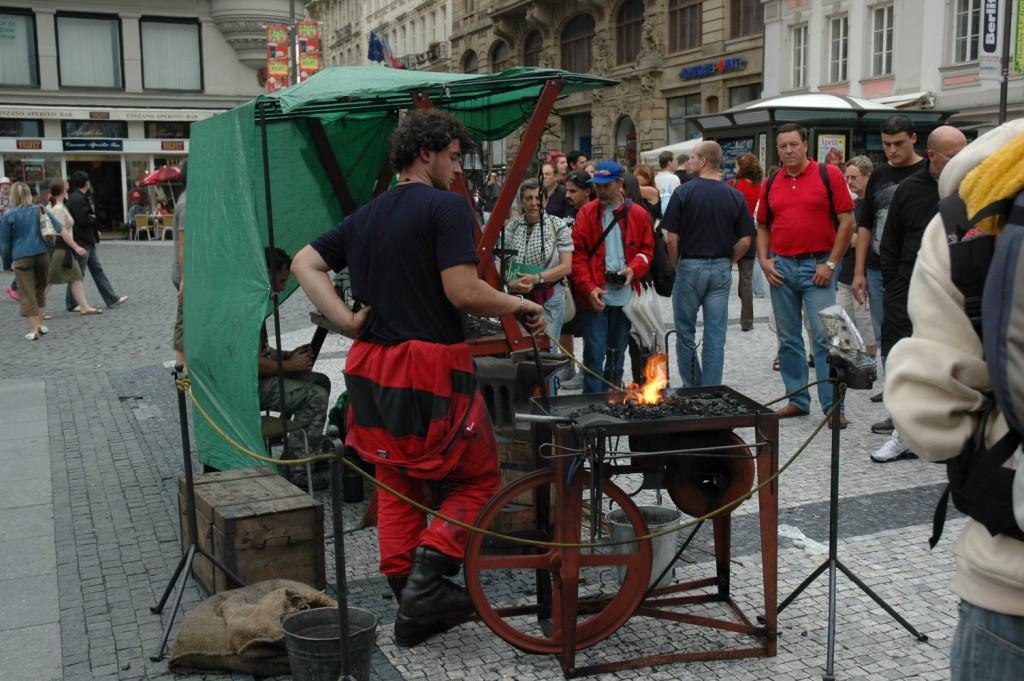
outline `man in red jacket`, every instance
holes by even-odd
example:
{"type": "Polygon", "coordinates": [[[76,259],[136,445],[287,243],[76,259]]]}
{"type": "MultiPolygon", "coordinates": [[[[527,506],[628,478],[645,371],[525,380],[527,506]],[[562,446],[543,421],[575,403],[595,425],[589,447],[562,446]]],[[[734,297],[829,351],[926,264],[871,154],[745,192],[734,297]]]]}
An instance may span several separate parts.
{"type": "MultiPolygon", "coordinates": [[[[609,383],[621,385],[630,324],[622,309],[639,290],[640,282],[649,269],[653,254],[653,230],[647,210],[624,198],[622,166],[613,161],[604,161],[596,165],[592,180],[599,198],[586,204],[578,212],[573,231],[574,249],[572,267],[572,277],[578,310],[577,314],[584,341],[584,364],[589,370],[609,383]]],[[[583,393],[604,392],[608,387],[592,374],[584,376],[583,393]]]]}

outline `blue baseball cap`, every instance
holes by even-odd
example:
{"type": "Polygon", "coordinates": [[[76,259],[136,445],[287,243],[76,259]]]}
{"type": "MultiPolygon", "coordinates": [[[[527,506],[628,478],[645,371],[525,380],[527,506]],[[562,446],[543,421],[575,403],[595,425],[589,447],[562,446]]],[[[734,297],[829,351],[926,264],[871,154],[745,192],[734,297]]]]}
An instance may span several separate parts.
{"type": "Polygon", "coordinates": [[[602,185],[609,184],[615,181],[623,180],[624,176],[624,171],[620,164],[614,161],[603,161],[597,164],[593,173],[591,180],[593,184],[602,185]]]}

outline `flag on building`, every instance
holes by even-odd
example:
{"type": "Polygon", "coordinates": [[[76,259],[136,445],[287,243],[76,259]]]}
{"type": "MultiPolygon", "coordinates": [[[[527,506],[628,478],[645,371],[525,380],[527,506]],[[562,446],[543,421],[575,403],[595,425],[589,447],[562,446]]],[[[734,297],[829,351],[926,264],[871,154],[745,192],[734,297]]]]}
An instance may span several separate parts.
{"type": "Polygon", "coordinates": [[[367,56],[369,60],[379,63],[383,62],[393,68],[403,68],[398,61],[391,49],[386,37],[383,33],[375,31],[371,31],[369,41],[368,52],[367,56]]]}

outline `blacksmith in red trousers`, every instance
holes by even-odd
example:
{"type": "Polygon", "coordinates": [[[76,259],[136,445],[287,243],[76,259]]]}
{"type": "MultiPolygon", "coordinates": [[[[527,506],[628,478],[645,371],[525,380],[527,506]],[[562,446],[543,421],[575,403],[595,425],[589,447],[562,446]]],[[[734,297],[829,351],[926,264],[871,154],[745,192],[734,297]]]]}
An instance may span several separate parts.
{"type": "MultiPolygon", "coordinates": [[[[477,276],[472,213],[464,198],[448,190],[461,168],[461,151],[473,143],[462,123],[446,113],[433,110],[408,113],[392,136],[391,161],[399,176],[399,184],[345,218],[338,226],[314,240],[294,258],[292,270],[311,301],[328,319],[357,338],[348,356],[344,373],[351,406],[346,444],[375,465],[378,480],[423,503],[429,502],[424,481],[445,479],[448,490],[439,512],[470,524],[500,485],[495,439],[485,404],[476,387],[471,353],[464,336],[463,313],[482,315],[515,314],[531,333],[544,330],[541,305],[497,291],[477,276]],[[355,314],[337,297],[327,273],[348,268],[354,298],[368,305],[355,314]]],[[[424,514],[389,494],[378,494],[380,566],[400,602],[395,628],[396,642],[412,647],[474,609],[464,589],[445,578],[456,574],[464,555],[467,532],[436,518],[428,525],[424,514]]]]}

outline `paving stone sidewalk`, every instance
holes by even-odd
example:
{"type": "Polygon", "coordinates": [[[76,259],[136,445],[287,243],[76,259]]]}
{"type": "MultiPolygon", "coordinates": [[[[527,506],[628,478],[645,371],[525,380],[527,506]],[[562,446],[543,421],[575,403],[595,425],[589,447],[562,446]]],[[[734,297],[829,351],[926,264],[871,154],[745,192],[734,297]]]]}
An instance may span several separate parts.
{"type": "MultiPolygon", "coordinates": [[[[174,300],[169,278],[171,249],[163,244],[102,243],[103,262],[117,291],[130,296],[126,306],[86,319],[57,310],[49,336],[38,344],[25,342],[16,304],[0,300],[0,426],[4,435],[0,448],[0,586],[0,679],[252,679],[244,675],[170,676],[164,662],[150,662],[166,619],[150,613],[179,557],[177,483],[181,461],[175,389],[166,367],[174,300]],[[52,596],[49,603],[28,598],[35,593],[52,596]]],[[[941,544],[931,553],[927,548],[931,516],[943,478],[942,468],[916,460],[876,466],[867,457],[885,439],[868,433],[868,425],[885,414],[864,392],[851,392],[847,411],[853,423],[843,434],[840,558],[931,640],[919,644],[850,583],[840,576],[837,663],[838,678],[947,680],[948,649],[956,618],[956,599],[948,589],[953,570],[952,543],[964,520],[952,517],[941,544]]],[[[396,607],[376,569],[376,533],[371,528],[345,536],[352,602],[381,616],[373,679],[554,679],[562,676],[555,658],[522,654],[478,623],[463,626],[411,651],[395,647],[391,629],[396,607]]],[[[822,577],[782,614],[777,658],[674,665],[594,677],[601,679],[818,679],[823,669],[827,590],[822,577]]],[[[819,542],[827,541],[828,441],[819,436],[780,481],[780,520],[819,542]]],[[[767,302],[756,300],[754,331],[740,333],[734,298],[726,355],[726,382],[760,401],[783,393],[778,374],[770,370],[775,338],[765,323],[767,302]]],[[[715,645],[725,635],[638,618],[580,657],[581,662],[715,645]]],[[[759,596],[760,570],[755,504],[747,503],[735,513],[733,590],[741,606],[753,610],[759,596]]],[[[786,596],[823,558],[783,538],[779,558],[779,596],[786,596]]],[[[309,340],[308,304],[298,295],[282,309],[285,348],[309,340]]],[[[676,569],[679,578],[710,574],[710,534],[701,530],[689,562],[676,569]]],[[[820,415],[783,422],[781,452],[789,454],[812,432],[820,415]]],[[[332,376],[338,392],[347,344],[331,337],[316,368],[332,376]]],[[[328,522],[328,582],[334,582],[333,532],[328,522]]],[[[346,504],[344,511],[349,529],[362,513],[362,504],[346,504]]],[[[199,602],[202,593],[190,585],[182,603],[186,611],[199,602]]],[[[653,504],[654,492],[643,492],[638,500],[653,504]]],[[[90,281],[91,298],[100,300],[90,281]]]]}

